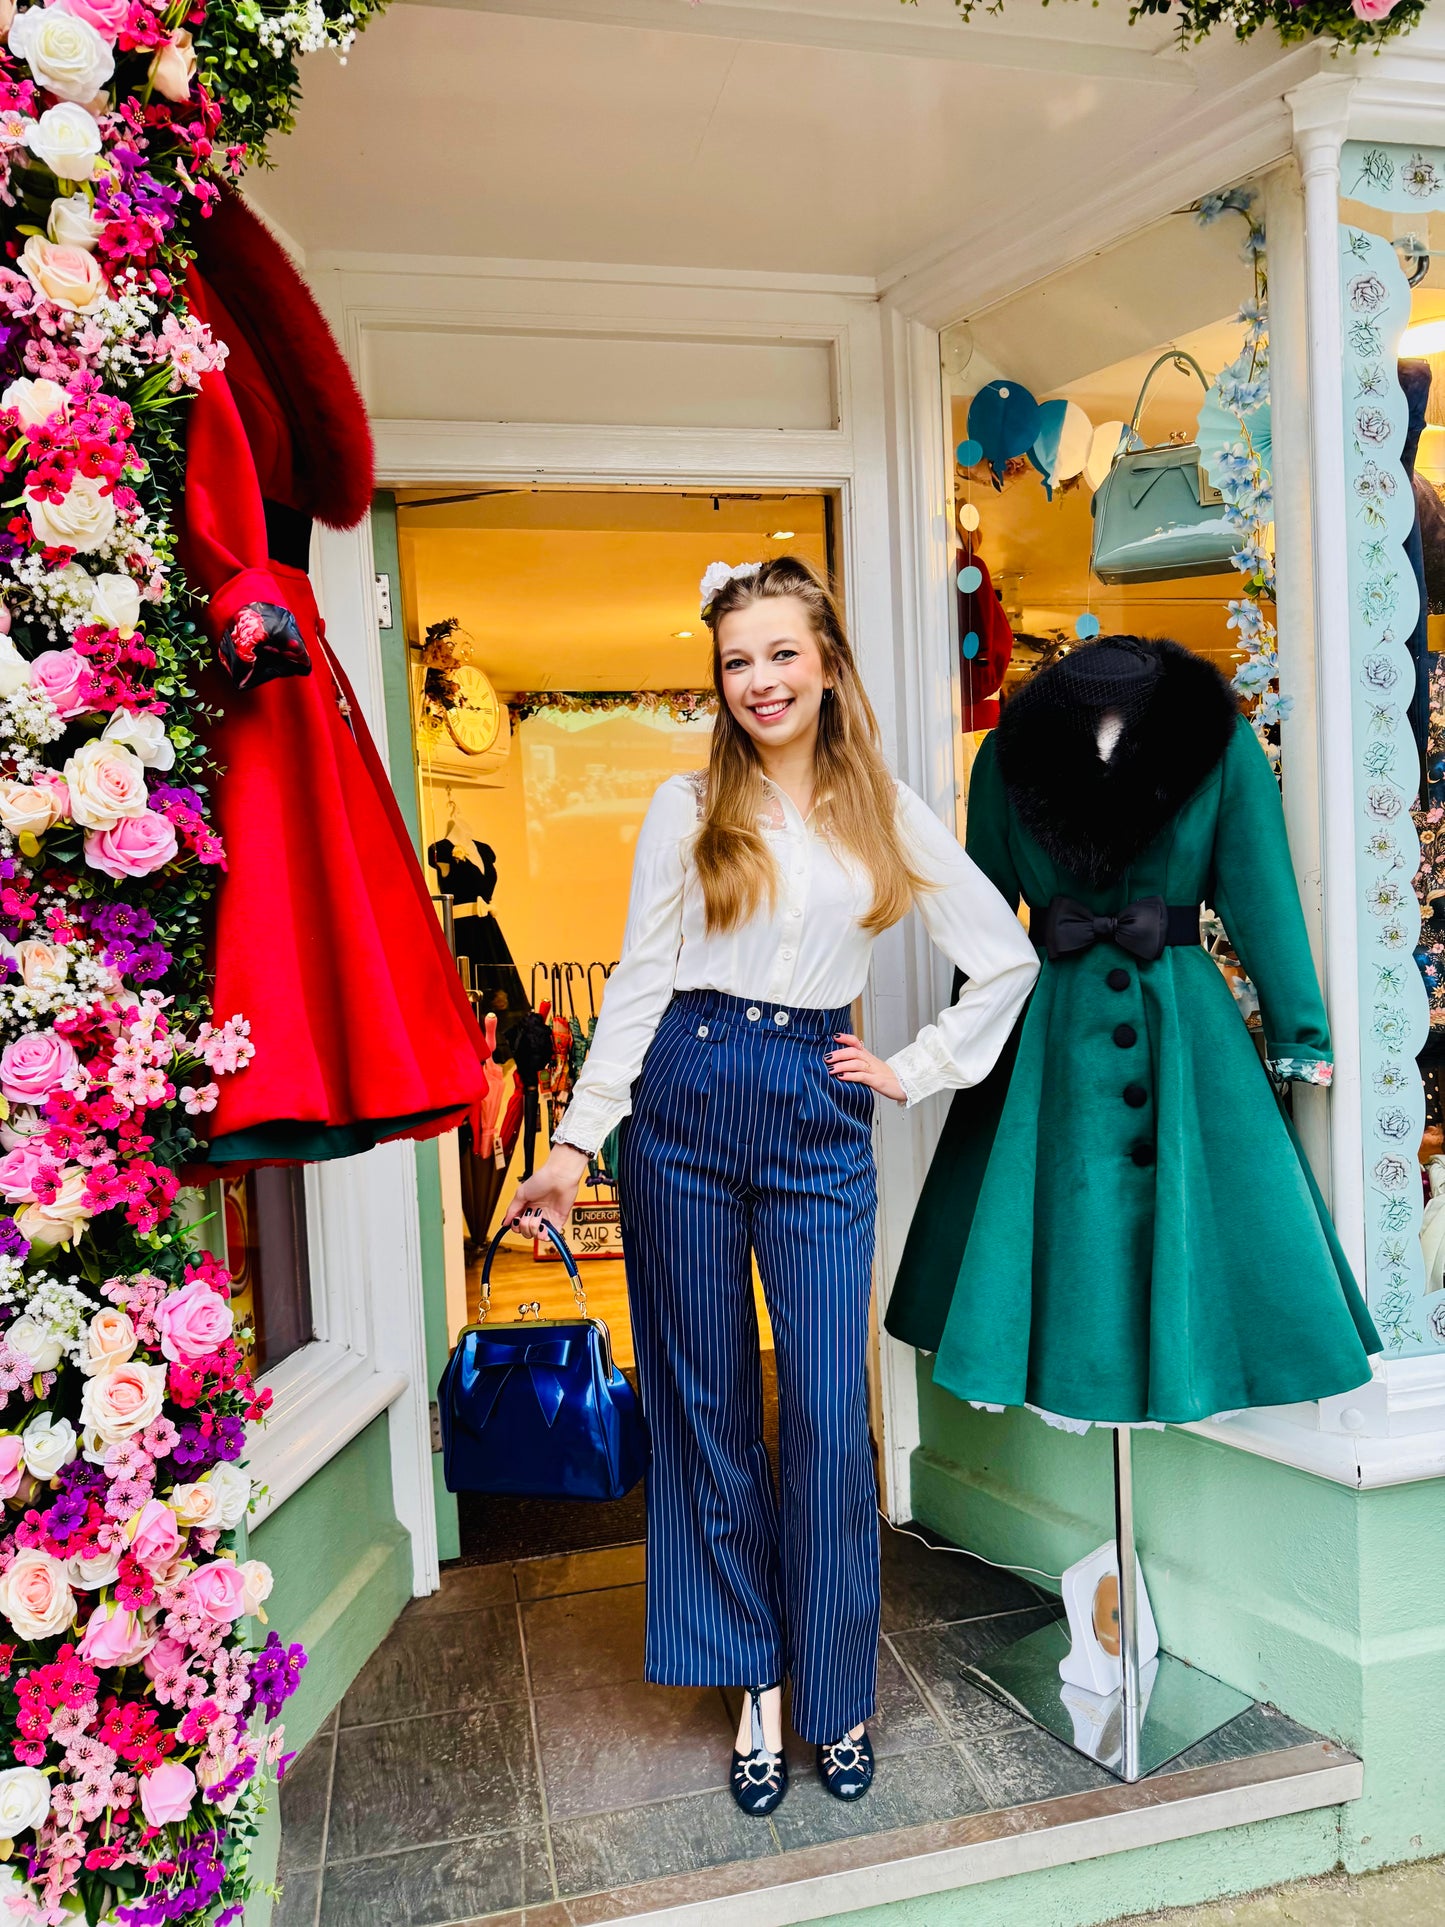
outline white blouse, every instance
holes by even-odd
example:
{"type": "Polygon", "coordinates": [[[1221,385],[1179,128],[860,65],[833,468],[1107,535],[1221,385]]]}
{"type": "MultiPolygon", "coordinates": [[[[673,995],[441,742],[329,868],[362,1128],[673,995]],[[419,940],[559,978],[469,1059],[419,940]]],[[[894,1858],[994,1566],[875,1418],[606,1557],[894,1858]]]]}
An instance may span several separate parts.
{"type": "MultiPolygon", "coordinates": [[[[776,902],[738,930],[708,934],[691,852],[699,821],[699,790],[692,776],[678,775],[657,789],[639,832],[621,958],[609,981],[592,1045],[556,1135],[576,1148],[592,1152],[630,1109],[630,1092],[673,991],[705,989],[802,1008],[837,1008],[849,1005],[865,985],[874,939],[860,924],[871,900],[870,882],[854,859],[841,856],[781,790],[769,783],[774,809],[760,825],[779,868],[776,902]]],[[[916,905],[933,942],[967,977],[955,1002],[889,1061],[912,1104],[939,1090],[976,1084],[990,1071],[1038,974],[1038,957],[1017,918],[974,862],[917,795],[898,784],[899,827],[911,863],[937,887],[920,893],[916,905]]]]}

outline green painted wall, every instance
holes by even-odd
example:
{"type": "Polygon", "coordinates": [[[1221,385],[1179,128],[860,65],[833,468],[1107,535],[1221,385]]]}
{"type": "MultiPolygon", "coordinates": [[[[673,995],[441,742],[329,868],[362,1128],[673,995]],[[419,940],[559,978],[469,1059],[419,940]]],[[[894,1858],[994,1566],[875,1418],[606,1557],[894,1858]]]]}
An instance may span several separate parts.
{"type": "MultiPolygon", "coordinates": [[[[250,1535],[246,1555],[264,1560],[274,1570],[275,1586],[267,1605],[268,1622],[284,1640],[302,1643],[309,1655],[298,1692],[288,1704],[284,1718],[288,1751],[300,1751],[317,1731],[391,1627],[413,1592],[410,1536],[394,1516],[388,1419],[382,1414],[250,1535]]],[[[252,1862],[259,1877],[269,1879],[274,1871],[279,1834],[274,1800],[252,1862]]],[[[249,1908],[246,1927],[267,1927],[271,1908],[264,1900],[249,1908]]]]}
{"type": "MultiPolygon", "coordinates": [[[[412,733],[395,498],[388,490],[373,497],[371,528],[376,572],[390,576],[393,626],[380,630],[389,768],[398,803],[420,857],[421,833],[412,733]]],[[[436,1142],[428,1141],[415,1145],[417,1172],[425,1326],[429,1382],[434,1392],[450,1351],[450,1333],[448,1329],[440,1170],[436,1142]]],[[[456,1558],[460,1550],[457,1500],[445,1489],[440,1453],[432,1455],[440,1559],[456,1558]]]]}
{"type": "MultiPolygon", "coordinates": [[[[1437,1763],[1445,1754],[1445,1497],[1437,1481],[1362,1493],[1182,1431],[1138,1432],[1134,1451],[1140,1555],[1165,1647],[1351,1748],[1366,1761],[1365,1795],[1338,1814],[1338,1858],[1352,1870],[1445,1852],[1445,1802],[1439,1797],[1437,1763]]],[[[1112,1532],[1111,1446],[1107,1431],[1069,1437],[1024,1412],[976,1413],[936,1389],[920,1361],[922,1444],[913,1461],[913,1495],[917,1518],[987,1557],[1057,1573],[1112,1532]]],[[[1166,1855],[1180,1888],[1172,1903],[1261,1884],[1249,1861],[1206,1839],[1166,1855]]],[[[1076,1886],[1055,1875],[1059,1912],[1040,1917],[1078,1927],[1160,1901],[1135,1899],[1098,1912],[1095,1877],[1079,1869],[1076,1886]]],[[[1330,1864],[1309,1857],[1295,1873],[1330,1864]]],[[[984,1920],[1013,1921],[1007,1910],[984,1920]]]]}

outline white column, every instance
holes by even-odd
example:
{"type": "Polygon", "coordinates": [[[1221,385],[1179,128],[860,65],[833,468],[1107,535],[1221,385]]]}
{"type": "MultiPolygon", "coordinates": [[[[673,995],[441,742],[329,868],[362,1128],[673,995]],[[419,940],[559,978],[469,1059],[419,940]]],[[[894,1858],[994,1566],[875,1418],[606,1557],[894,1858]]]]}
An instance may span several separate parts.
{"type": "Polygon", "coordinates": [[[1353,80],[1323,76],[1306,83],[1289,94],[1304,197],[1305,294],[1309,376],[1311,512],[1315,641],[1317,654],[1325,986],[1336,1064],[1330,1103],[1330,1187],[1332,1211],[1342,1243],[1358,1276],[1364,1277],[1364,1159],[1360,1046],[1360,1003],[1347,532],[1339,265],[1339,165],[1353,80]]]}

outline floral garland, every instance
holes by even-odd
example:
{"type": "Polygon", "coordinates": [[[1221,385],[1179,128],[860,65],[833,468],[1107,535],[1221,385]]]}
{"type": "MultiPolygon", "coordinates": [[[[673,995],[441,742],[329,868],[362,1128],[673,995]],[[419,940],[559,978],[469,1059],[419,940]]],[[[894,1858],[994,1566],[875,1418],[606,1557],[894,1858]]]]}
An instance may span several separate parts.
{"type": "MultiPolygon", "coordinates": [[[[1171,14],[1181,43],[1202,41],[1217,29],[1230,30],[1241,42],[1272,26],[1285,44],[1320,37],[1353,46],[1373,45],[1409,29],[1423,14],[1426,0],[1132,0],[1129,17],[1132,24],[1145,16],[1171,14]]],[[[979,11],[996,16],[1004,11],[1004,0],[954,0],[960,14],[966,21],[979,11]]]]}
{"type": "Polygon", "coordinates": [[[1289,699],[1280,694],[1276,628],[1264,605],[1275,603],[1276,578],[1272,539],[1273,501],[1270,473],[1262,452],[1256,445],[1254,424],[1269,401],[1268,284],[1264,227],[1255,214],[1253,190],[1238,188],[1204,198],[1195,213],[1204,226],[1231,212],[1241,214],[1247,225],[1245,253],[1253,268],[1256,293],[1238,312],[1245,336],[1239,356],[1216,376],[1210,393],[1238,425],[1238,441],[1223,450],[1210,469],[1211,477],[1224,499],[1227,524],[1239,541],[1230,561],[1242,577],[1243,596],[1228,602],[1227,625],[1234,630],[1243,655],[1231,684],[1250,707],[1251,722],[1277,769],[1279,761],[1278,725],[1288,713],[1289,699]]]}
{"type": "Polygon", "coordinates": [[[652,715],[666,715],[676,722],[689,723],[715,714],[717,700],[711,690],[674,689],[670,690],[612,691],[545,691],[519,692],[508,699],[507,706],[514,726],[534,716],[595,714],[600,715],[627,710],[652,715]]]}
{"type": "Polygon", "coordinates": [[[0,540],[0,1355],[0,1918],[13,1923],[109,1922],[126,1927],[238,1922],[251,1886],[245,1865],[282,1735],[267,1731],[305,1659],[272,1633],[259,1653],[244,1638],[272,1583],[261,1562],[238,1560],[233,1537],[251,1502],[244,1429],[269,1403],[252,1385],[225,1269],[177,1219],[181,1175],[222,1076],[242,1071],[252,1053],[243,1014],[213,1023],[205,994],[203,913],[225,855],[208,822],[208,765],[194,678],[209,654],[175,556],[174,512],[182,497],[186,401],[226,352],[183,300],[188,230],[295,108],[298,51],[348,44],[370,0],[305,0],[276,12],[248,0],[61,0],[24,7],[0,0],[0,463],[8,485],[0,540]]]}

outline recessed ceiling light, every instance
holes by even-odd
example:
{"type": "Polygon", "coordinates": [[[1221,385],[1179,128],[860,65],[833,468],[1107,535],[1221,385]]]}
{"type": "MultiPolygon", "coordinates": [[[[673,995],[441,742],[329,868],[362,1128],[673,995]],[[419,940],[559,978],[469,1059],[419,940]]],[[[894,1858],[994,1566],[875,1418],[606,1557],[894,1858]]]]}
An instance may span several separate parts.
{"type": "Polygon", "coordinates": [[[770,532],[769,539],[776,540],[785,540],[792,539],[795,532],[790,529],[779,529],[770,532]]]}
{"type": "Polygon", "coordinates": [[[673,632],[673,639],[689,639],[693,636],[694,632],[689,629],[673,632]]]}

